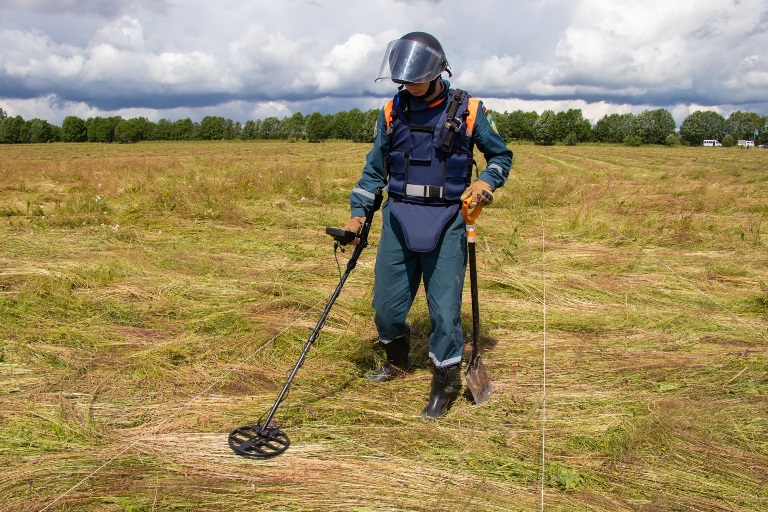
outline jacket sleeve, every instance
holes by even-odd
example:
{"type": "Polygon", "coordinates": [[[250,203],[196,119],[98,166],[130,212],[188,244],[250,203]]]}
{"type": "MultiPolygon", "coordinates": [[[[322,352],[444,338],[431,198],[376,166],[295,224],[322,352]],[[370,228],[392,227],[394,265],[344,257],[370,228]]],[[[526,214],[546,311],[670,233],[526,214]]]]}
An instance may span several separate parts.
{"type": "Polygon", "coordinates": [[[361,177],[350,195],[351,217],[364,217],[373,205],[377,189],[384,188],[387,182],[385,159],[389,151],[389,141],[386,131],[386,122],[383,108],[378,116],[374,133],[374,141],[372,149],[368,152],[361,177]]]}
{"type": "Polygon", "coordinates": [[[489,113],[483,104],[479,102],[472,138],[476,146],[483,154],[487,162],[486,168],[479,174],[478,178],[488,183],[494,190],[504,185],[509,175],[513,158],[513,153],[507,146],[499,134],[489,113]]]}

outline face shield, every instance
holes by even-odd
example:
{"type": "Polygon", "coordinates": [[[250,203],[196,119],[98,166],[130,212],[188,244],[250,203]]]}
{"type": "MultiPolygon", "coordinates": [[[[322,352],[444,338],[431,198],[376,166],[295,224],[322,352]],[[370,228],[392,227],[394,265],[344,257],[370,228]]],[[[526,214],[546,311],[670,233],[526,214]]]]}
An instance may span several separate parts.
{"type": "Polygon", "coordinates": [[[441,53],[417,41],[401,39],[389,43],[375,82],[388,78],[397,83],[423,83],[431,81],[442,73],[447,67],[445,56],[441,53]]]}

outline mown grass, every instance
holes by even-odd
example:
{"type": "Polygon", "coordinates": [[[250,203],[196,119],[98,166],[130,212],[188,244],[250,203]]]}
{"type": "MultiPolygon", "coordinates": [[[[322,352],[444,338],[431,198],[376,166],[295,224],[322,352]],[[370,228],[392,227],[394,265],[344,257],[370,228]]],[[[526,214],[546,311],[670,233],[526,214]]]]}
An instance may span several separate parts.
{"type": "MultiPolygon", "coordinates": [[[[734,149],[595,146],[557,147],[516,146],[513,176],[480,218],[478,247],[483,357],[495,388],[490,404],[475,407],[463,389],[445,420],[426,423],[417,417],[428,395],[427,343],[430,330],[424,297],[419,296],[412,312],[415,370],[403,379],[377,386],[360,378],[380,360],[370,306],[374,250],[365,251],[275,418],[293,440],[288,452],[270,461],[237,458],[225,442],[231,428],[254,422],[270,408],[340,276],[325,226],[345,223],[348,194],[358,177],[367,146],[343,142],[315,143],[258,142],[116,144],[5,146],[0,156],[0,485],[0,510],[331,510],[358,511],[565,510],[759,510],[768,508],[768,258],[768,151],[734,149]]],[[[338,254],[342,271],[349,254],[338,254]]],[[[467,300],[465,326],[472,328],[467,300]]]]}

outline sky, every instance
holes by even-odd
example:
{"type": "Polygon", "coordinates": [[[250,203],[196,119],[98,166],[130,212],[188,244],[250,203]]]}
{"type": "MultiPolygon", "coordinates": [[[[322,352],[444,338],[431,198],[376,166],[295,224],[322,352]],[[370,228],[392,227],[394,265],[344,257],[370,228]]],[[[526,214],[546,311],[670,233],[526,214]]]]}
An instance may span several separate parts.
{"type": "Polygon", "coordinates": [[[59,126],[66,116],[112,116],[199,120],[210,114],[240,121],[289,116],[297,112],[330,114],[340,111],[378,109],[397,91],[391,81],[374,82],[388,42],[412,31],[430,32],[442,43],[452,70],[451,85],[464,89],[497,112],[580,109],[593,123],[608,114],[639,113],[650,109],[667,108],[679,125],[692,111],[713,109],[726,117],[736,110],[768,115],[768,0],[537,0],[215,0],[0,0],[0,107],[10,115],[44,119],[59,126]]]}

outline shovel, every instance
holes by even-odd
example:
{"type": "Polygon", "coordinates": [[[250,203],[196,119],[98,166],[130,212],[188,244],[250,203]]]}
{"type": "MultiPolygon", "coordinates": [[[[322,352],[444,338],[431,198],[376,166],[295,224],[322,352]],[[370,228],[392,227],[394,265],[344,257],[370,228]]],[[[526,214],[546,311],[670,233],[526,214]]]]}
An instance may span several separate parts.
{"type": "Polygon", "coordinates": [[[472,306],[473,334],[473,343],[471,357],[464,374],[465,381],[470,389],[475,403],[482,404],[489,400],[492,390],[490,381],[479,353],[479,333],[480,327],[475,243],[476,241],[475,220],[479,217],[482,207],[478,205],[469,213],[469,205],[472,198],[468,197],[462,204],[462,212],[466,225],[469,262],[472,306]]]}

